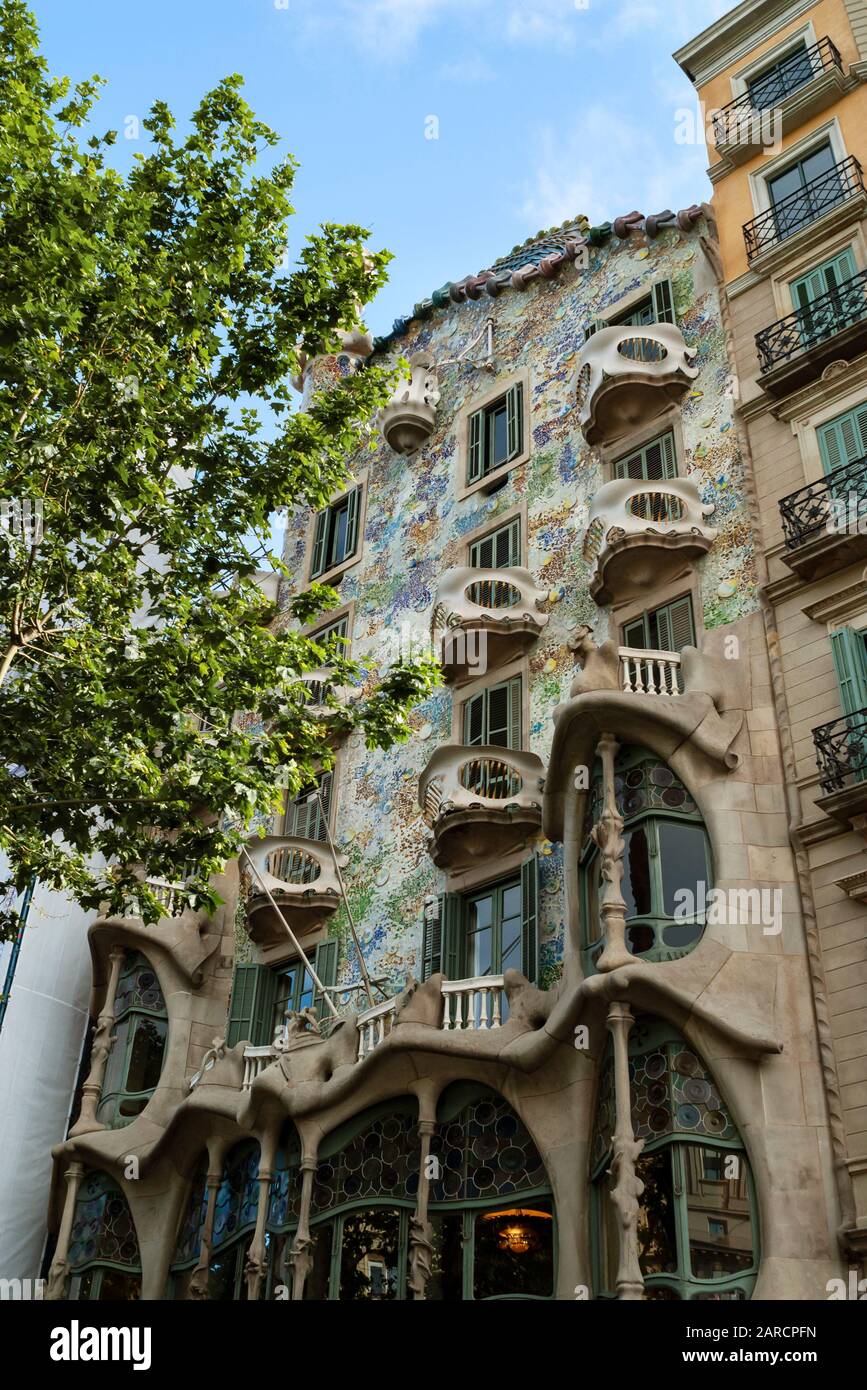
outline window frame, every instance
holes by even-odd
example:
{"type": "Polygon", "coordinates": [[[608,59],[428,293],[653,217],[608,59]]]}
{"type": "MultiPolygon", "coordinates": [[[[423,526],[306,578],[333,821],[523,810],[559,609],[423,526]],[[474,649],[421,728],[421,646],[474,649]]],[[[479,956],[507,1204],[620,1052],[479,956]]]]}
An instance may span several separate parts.
{"type": "MultiPolygon", "coordinates": [[[[97,1119],[107,1129],[123,1129],[141,1115],[158,1087],[165,1068],[169,1036],[169,1020],[165,998],[157,971],[142,951],[133,950],[129,953],[134,961],[137,956],[142,964],[135,966],[131,963],[128,968],[137,970],[145,968],[153,974],[162,1003],[162,1009],[148,1009],[136,1003],[128,1004],[120,1014],[115,1014],[112,1025],[112,1042],[101,1087],[96,1113],[97,1119]],[[128,1088],[129,1072],[135,1041],[140,1025],[146,1019],[162,1025],[162,1052],[159,1075],[154,1086],[143,1090],[132,1090],[128,1088]],[[111,1091],[106,1088],[106,1079],[110,1080],[114,1053],[118,1045],[117,1030],[123,1024],[128,1025],[122,1044],[124,1057],[118,1065],[119,1084],[111,1091]],[[138,1101],[144,1099],[144,1104],[136,1113],[127,1117],[120,1114],[124,1101],[138,1101]]],[[[122,969],[118,983],[125,977],[122,969]]]]}
{"type": "Polygon", "coordinates": [[[366,476],[362,476],[352,485],[333,498],[325,507],[312,511],[308,525],[306,565],[305,569],[308,583],[329,583],[346,570],[361,560],[363,552],[364,530],[366,521],[367,481],[366,476]],[[353,495],[356,499],[352,550],[347,549],[342,559],[329,564],[319,563],[317,549],[320,543],[319,533],[320,519],[326,518],[323,524],[327,530],[330,515],[345,504],[351,508],[353,495]]]}
{"type": "Polygon", "coordinates": [[[457,425],[460,446],[457,452],[458,475],[455,490],[457,499],[460,500],[477,492],[493,492],[498,490],[514,470],[529,460],[532,442],[530,373],[525,369],[501,377],[489,390],[474,397],[466,402],[458,418],[457,425]],[[513,457],[478,477],[471,477],[471,435],[473,418],[502,400],[516,387],[520,387],[522,395],[522,413],[520,447],[513,457]]]}

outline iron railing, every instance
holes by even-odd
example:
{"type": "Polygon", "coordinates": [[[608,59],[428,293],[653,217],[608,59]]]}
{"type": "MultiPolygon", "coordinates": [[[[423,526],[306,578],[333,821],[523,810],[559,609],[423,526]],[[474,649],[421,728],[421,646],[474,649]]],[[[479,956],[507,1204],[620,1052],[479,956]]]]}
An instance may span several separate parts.
{"type": "Polygon", "coordinates": [[[733,139],[756,114],[776,107],[789,96],[829,70],[836,68],[842,72],[842,61],[840,53],[830,38],[824,37],[813,45],[790,55],[753,84],[752,88],[716,112],[713,119],[715,143],[719,145],[733,139]]]}
{"type": "Polygon", "coordinates": [[[827,793],[843,790],[847,783],[864,781],[867,777],[867,710],[862,710],[844,716],[814,729],[813,735],[822,788],[827,793]]]}
{"type": "Polygon", "coordinates": [[[859,518],[867,514],[867,458],[862,458],[835,469],[823,478],[782,499],[779,503],[786,547],[793,550],[816,538],[821,532],[847,534],[853,524],[857,527],[859,518]]]}
{"type": "Polygon", "coordinates": [[[756,335],[756,343],[762,373],[768,372],[822,342],[826,341],[859,321],[867,319],[867,269],[845,280],[809,304],[793,312],[756,335]]]}
{"type": "Polygon", "coordinates": [[[853,155],[832,167],[746,224],[743,229],[748,260],[752,260],[762,252],[766,251],[816,220],[832,208],[865,191],[862,166],[853,155]]]}

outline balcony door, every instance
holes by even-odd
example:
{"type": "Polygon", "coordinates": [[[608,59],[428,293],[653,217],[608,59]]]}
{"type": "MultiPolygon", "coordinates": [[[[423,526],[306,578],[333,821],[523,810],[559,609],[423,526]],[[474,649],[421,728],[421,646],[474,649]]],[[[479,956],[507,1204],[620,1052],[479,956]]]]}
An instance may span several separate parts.
{"type": "Polygon", "coordinates": [[[809,224],[842,199],[844,193],[831,144],[827,143],[802,158],[779,175],[768,180],[768,190],[775,217],[777,232],[780,239],[788,237],[809,224]]]}
{"type": "MultiPolygon", "coordinates": [[[[867,400],[818,428],[817,435],[821,457],[826,476],[849,465],[862,464],[867,460],[867,400]]],[[[864,493],[864,485],[861,481],[862,468],[853,469],[850,476],[840,482],[844,490],[856,491],[861,499],[864,493]]]]}
{"type": "Polygon", "coordinates": [[[848,249],[790,284],[793,308],[798,311],[798,323],[803,348],[833,335],[867,315],[867,287],[863,282],[851,283],[858,272],[852,252],[848,249]]]}
{"type": "Polygon", "coordinates": [[[494,885],[466,899],[466,952],[465,969],[468,978],[503,974],[508,968],[522,969],[523,916],[521,879],[515,879],[494,885]]]}
{"type": "Polygon", "coordinates": [[[683,647],[695,644],[695,629],[691,595],[686,595],[668,604],[648,611],[623,626],[623,641],[625,646],[642,650],[666,651],[679,653],[683,647]]]}

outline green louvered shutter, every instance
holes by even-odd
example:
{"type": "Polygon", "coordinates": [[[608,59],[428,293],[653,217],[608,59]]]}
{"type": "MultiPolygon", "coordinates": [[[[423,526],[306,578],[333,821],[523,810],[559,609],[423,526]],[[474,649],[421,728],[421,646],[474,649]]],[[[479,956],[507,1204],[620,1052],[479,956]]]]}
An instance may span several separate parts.
{"type": "Polygon", "coordinates": [[[655,615],[659,634],[660,650],[680,652],[684,646],[695,644],[695,638],[691,596],[687,595],[658,610],[655,615]]]}
{"type": "Polygon", "coordinates": [[[228,1047],[233,1047],[240,1041],[253,1041],[253,1017],[257,993],[258,977],[263,967],[253,964],[240,964],[235,966],[229,1008],[226,1041],[228,1047]]]}
{"type": "Polygon", "coordinates": [[[355,555],[358,547],[358,534],[361,500],[361,487],[359,486],[350,493],[347,500],[347,518],[344,554],[342,559],[347,559],[355,555]]]}
{"type": "Polygon", "coordinates": [[[440,898],[441,944],[441,961],[440,968],[447,979],[454,980],[462,978],[463,941],[463,901],[459,894],[445,893],[440,898]]]}
{"type": "Polygon", "coordinates": [[[277,984],[277,975],[266,966],[260,966],[253,1015],[253,1034],[251,1040],[254,1046],[264,1046],[272,1042],[273,1030],[273,1015],[277,984]]]}
{"type": "Polygon", "coordinates": [[[317,514],[315,524],[311,571],[311,578],[314,579],[323,573],[325,568],[325,553],[329,513],[329,509],[327,508],[317,514]]]}
{"type": "Polygon", "coordinates": [[[485,414],[483,410],[475,411],[469,418],[468,425],[468,459],[467,482],[471,483],[481,478],[483,472],[484,454],[485,414]]]}
{"type": "Polygon", "coordinates": [[[511,522],[471,545],[469,558],[471,568],[505,568],[520,565],[522,556],[521,547],[521,528],[520,517],[516,517],[511,522]]]}
{"type": "Polygon", "coordinates": [[[794,281],[790,285],[793,309],[805,308],[815,300],[823,296],[857,273],[852,253],[849,249],[794,281]]]}
{"type": "MultiPolygon", "coordinates": [[[[339,941],[335,939],[328,939],[321,942],[316,947],[312,963],[315,971],[324,987],[331,987],[336,983],[339,952],[339,941]]],[[[317,1000],[317,1017],[322,1018],[328,1011],[323,996],[317,1000]]]]}
{"type": "Polygon", "coordinates": [[[464,745],[478,745],[486,742],[486,720],[485,716],[486,692],[483,691],[465,702],[464,707],[464,745]]]}
{"type": "Polygon", "coordinates": [[[646,650],[649,646],[649,642],[647,630],[647,615],[643,614],[642,616],[625,625],[623,629],[623,645],[635,649],[646,650]]]}
{"type": "Polygon", "coordinates": [[[533,984],[537,981],[538,975],[539,934],[538,919],[539,877],[539,856],[534,854],[531,859],[524,862],[521,867],[522,914],[522,971],[533,984]]]}
{"type": "Polygon", "coordinates": [[[422,982],[441,970],[442,934],[441,918],[442,914],[442,896],[425,904],[423,916],[421,975],[422,982]]]}
{"type": "Polygon", "coordinates": [[[651,442],[635,453],[617,462],[614,469],[614,476],[618,478],[638,480],[659,481],[675,478],[677,474],[677,461],[673,434],[669,433],[664,436],[651,442]]]}
{"type": "Polygon", "coordinates": [[[820,427],[817,433],[822,461],[827,474],[837,468],[861,459],[867,455],[867,401],[820,427]]]}
{"type": "Polygon", "coordinates": [[[520,749],[522,745],[522,685],[520,677],[515,677],[509,683],[509,740],[508,747],[512,749],[520,749]]]}
{"type": "Polygon", "coordinates": [[[523,385],[519,382],[507,391],[506,400],[507,422],[507,460],[510,461],[519,456],[523,447],[523,385]]]}
{"type": "Polygon", "coordinates": [[[676,319],[674,307],[673,288],[671,279],[667,278],[653,285],[652,290],[654,321],[676,324],[676,319]]]}
{"type": "Polygon", "coordinates": [[[867,709],[867,655],[863,633],[848,627],[833,631],[830,635],[832,655],[843,709],[846,714],[851,714],[867,709]]]}

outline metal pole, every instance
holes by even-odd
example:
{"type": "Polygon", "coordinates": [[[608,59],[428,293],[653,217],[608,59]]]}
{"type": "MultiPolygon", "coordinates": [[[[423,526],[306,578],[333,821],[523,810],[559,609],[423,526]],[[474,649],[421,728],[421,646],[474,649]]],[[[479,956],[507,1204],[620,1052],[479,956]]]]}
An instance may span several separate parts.
{"type": "Polygon", "coordinates": [[[346,891],[327,817],[321,798],[321,793],[318,786],[309,799],[316,798],[326,835],[341,893],[349,922],[351,934],[355,947],[369,1007],[374,1007],[374,1001],[369,973],[363,955],[346,891]]]}
{"type": "Polygon", "coordinates": [[[19,918],[19,926],[10,957],[5,978],[2,995],[0,995],[0,1030],[3,1024],[23,938],[36,881],[35,876],[29,882],[25,891],[19,918]]]}
{"type": "Polygon", "coordinates": [[[271,905],[283,921],[292,943],[334,1018],[339,1018],[339,1013],[299,942],[248,852],[246,847],[242,847],[241,852],[258,880],[260,885],[271,905]]]}

